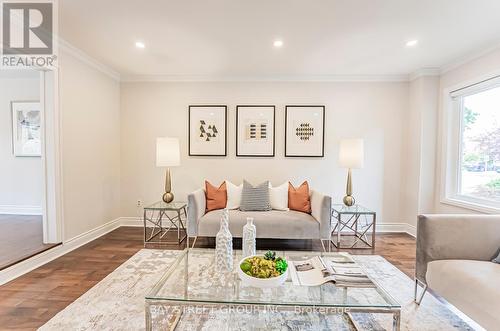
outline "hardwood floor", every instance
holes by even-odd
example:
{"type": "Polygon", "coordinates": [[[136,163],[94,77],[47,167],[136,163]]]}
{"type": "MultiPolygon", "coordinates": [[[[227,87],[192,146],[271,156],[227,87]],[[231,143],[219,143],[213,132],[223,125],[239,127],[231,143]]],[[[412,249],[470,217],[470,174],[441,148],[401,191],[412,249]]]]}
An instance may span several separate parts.
{"type": "Polygon", "coordinates": [[[42,216],[12,215],[0,214],[0,270],[4,269],[12,265],[55,246],[57,246],[52,244],[43,244],[43,239],[42,216]]]}
{"type": "MultiPolygon", "coordinates": [[[[100,281],[139,250],[143,248],[143,233],[141,228],[122,227],[73,251],[0,287],[0,330],[33,330],[41,326],[56,314],[100,281]]],[[[405,234],[379,234],[377,238],[376,249],[350,250],[354,254],[374,254],[381,255],[411,277],[413,278],[415,258],[415,238],[405,234]]],[[[321,250],[320,241],[283,240],[258,240],[257,249],[268,249],[321,250]]],[[[214,238],[198,238],[196,247],[214,247],[214,238]]],[[[178,245],[162,245],[167,249],[184,249],[185,243],[178,245]]],[[[241,240],[235,240],[234,246],[238,249],[241,245],[241,240]]]]}

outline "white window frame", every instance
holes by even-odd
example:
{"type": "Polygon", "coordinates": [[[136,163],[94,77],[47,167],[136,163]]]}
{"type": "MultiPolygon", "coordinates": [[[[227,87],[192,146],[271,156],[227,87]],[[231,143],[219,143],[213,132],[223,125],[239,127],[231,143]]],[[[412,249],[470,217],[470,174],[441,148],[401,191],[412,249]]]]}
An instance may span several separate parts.
{"type": "Polygon", "coordinates": [[[443,107],[444,111],[443,120],[444,127],[442,140],[443,146],[441,177],[442,181],[441,186],[441,203],[452,205],[486,213],[500,213],[500,202],[475,197],[467,195],[460,194],[459,190],[461,186],[462,153],[463,113],[463,98],[467,96],[471,95],[500,86],[500,75],[495,75],[453,88],[444,90],[443,95],[444,102],[443,107]]]}

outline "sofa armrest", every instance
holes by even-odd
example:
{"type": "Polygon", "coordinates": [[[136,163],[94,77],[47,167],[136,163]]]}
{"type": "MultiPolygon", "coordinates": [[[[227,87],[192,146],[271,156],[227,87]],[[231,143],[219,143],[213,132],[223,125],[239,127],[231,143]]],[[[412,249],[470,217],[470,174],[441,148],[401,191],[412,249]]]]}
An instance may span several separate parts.
{"type": "Polygon", "coordinates": [[[201,217],[205,214],[206,208],[206,202],[205,191],[202,189],[198,189],[188,195],[188,205],[187,226],[187,230],[188,236],[197,236],[198,232],[198,223],[201,217]]]}
{"type": "Polygon", "coordinates": [[[459,215],[422,215],[418,216],[417,230],[416,265],[416,278],[422,282],[427,283],[425,277],[427,269],[427,264],[435,260],[456,259],[479,260],[487,261],[491,260],[500,247],[500,215],[475,215],[471,214],[459,215]]]}
{"type": "Polygon", "coordinates": [[[331,197],[322,194],[311,189],[311,193],[310,195],[312,215],[320,224],[320,239],[330,239],[331,227],[331,197]]]}

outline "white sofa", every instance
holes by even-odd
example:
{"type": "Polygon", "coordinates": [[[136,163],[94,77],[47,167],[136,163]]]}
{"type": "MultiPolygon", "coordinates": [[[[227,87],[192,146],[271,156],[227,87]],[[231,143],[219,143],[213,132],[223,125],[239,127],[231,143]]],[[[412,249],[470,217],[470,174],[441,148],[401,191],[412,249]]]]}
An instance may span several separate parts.
{"type": "Polygon", "coordinates": [[[417,294],[417,283],[422,283],[444,298],[487,330],[500,330],[500,264],[492,263],[492,259],[500,247],[500,215],[423,215],[418,218],[417,231],[417,253],[415,299],[419,304],[424,292],[418,299],[417,294]]]}
{"type": "MultiPolygon", "coordinates": [[[[331,218],[331,197],[323,195],[315,191],[310,190],[310,195],[312,214],[295,211],[279,211],[275,210],[267,211],[244,212],[239,210],[230,210],[229,215],[229,227],[230,231],[234,237],[241,237],[243,227],[246,222],[246,217],[253,217],[257,232],[257,238],[294,239],[312,239],[329,240],[330,236],[331,218]]],[[[188,214],[187,231],[189,237],[195,237],[199,236],[210,237],[214,237],[219,230],[222,210],[216,210],[206,213],[206,203],[205,192],[202,188],[188,195],[188,214]]]]}

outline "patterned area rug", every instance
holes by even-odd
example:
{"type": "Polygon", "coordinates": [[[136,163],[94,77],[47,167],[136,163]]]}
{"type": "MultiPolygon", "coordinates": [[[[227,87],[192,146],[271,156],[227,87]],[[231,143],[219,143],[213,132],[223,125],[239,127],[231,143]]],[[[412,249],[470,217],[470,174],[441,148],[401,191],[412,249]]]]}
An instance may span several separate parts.
{"type": "MultiPolygon", "coordinates": [[[[144,297],[176,258],[180,251],[142,249],[95,286],[45,324],[39,330],[145,330],[145,302],[144,297]]],[[[431,295],[427,293],[420,307],[413,303],[413,281],[381,256],[358,255],[353,257],[366,271],[374,279],[402,305],[401,330],[473,330],[471,327],[431,295]]],[[[285,313],[266,313],[258,318],[253,314],[240,313],[236,315],[223,312],[214,312],[206,315],[185,314],[175,330],[351,330],[355,327],[342,315],[324,316],[319,313],[305,313],[301,314],[285,313]]],[[[388,314],[353,314],[358,327],[363,330],[391,330],[392,320],[388,314]]]]}

